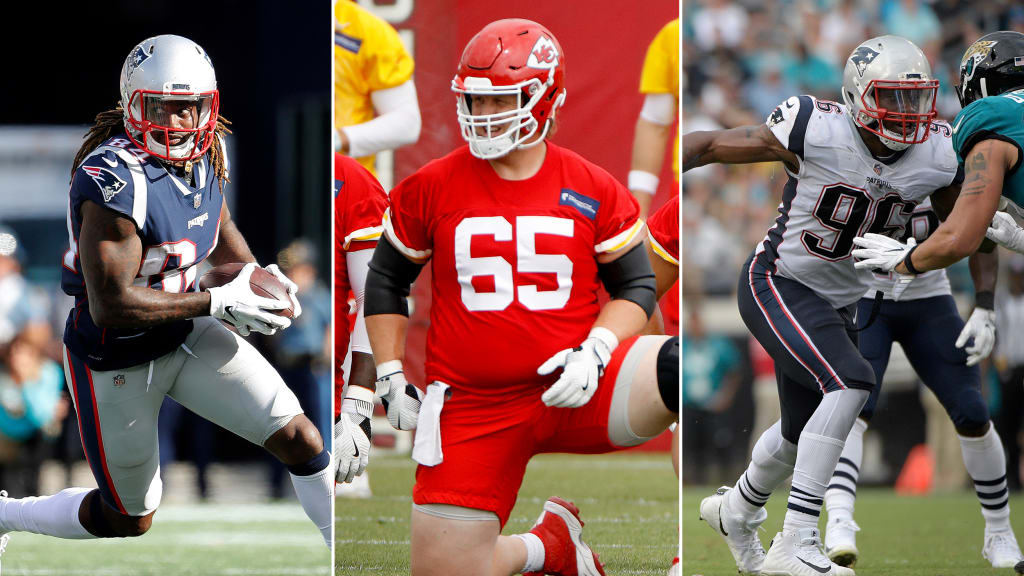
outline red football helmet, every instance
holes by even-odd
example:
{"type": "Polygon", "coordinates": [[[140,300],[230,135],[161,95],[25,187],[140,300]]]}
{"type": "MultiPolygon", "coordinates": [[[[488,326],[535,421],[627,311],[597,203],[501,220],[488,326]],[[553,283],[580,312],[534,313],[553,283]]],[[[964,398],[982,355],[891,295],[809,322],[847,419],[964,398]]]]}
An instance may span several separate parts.
{"type": "Polygon", "coordinates": [[[504,156],[514,149],[533,146],[544,140],[552,124],[556,110],[564,103],[566,92],[564,82],[565,57],[557,40],[544,26],[526,19],[503,19],[488,24],[469,41],[462,55],[457,73],[452,82],[452,89],[457,95],[457,115],[463,137],[469,144],[471,153],[478,158],[486,159],[504,156]],[[490,114],[473,114],[471,99],[475,96],[496,96],[513,95],[517,97],[517,105],[512,109],[490,114]]]}

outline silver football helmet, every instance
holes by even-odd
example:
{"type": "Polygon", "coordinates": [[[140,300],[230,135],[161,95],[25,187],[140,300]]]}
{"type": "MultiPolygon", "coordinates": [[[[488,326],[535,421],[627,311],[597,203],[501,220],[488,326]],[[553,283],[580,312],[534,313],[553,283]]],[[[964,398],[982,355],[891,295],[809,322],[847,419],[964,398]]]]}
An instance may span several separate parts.
{"type": "Polygon", "coordinates": [[[208,55],[199,45],[184,37],[173,35],[161,35],[144,40],[134,47],[123,64],[120,79],[121,104],[123,108],[125,128],[131,141],[147,152],[161,159],[172,161],[188,161],[204,155],[214,141],[219,109],[219,97],[214,69],[208,55]]]}
{"type": "Polygon", "coordinates": [[[939,82],[932,77],[930,65],[923,52],[909,40],[898,36],[886,35],[870,39],[858,45],[846,62],[843,79],[842,96],[857,125],[877,135],[886,147],[895,151],[905,150],[910,145],[927,141],[931,121],[936,115],[935,105],[939,82]]]}

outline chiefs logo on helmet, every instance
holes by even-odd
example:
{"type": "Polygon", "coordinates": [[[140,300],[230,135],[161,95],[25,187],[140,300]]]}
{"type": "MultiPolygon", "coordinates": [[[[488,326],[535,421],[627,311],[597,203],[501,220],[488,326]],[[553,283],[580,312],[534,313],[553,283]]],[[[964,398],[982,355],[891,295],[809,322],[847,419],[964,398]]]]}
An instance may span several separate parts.
{"type": "Polygon", "coordinates": [[[530,53],[527,63],[527,67],[538,69],[551,69],[558,66],[558,50],[552,40],[544,36],[539,36],[530,53]]]}

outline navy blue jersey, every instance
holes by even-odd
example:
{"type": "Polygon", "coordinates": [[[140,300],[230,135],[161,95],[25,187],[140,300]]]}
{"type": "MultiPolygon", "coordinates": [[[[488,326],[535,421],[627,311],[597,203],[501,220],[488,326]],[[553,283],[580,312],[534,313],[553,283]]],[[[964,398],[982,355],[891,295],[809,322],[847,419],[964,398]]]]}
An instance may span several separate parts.
{"type": "Polygon", "coordinates": [[[68,225],[70,246],[63,259],[62,290],[76,299],[67,319],[63,343],[94,370],[109,370],[141,364],[170,352],[182,343],[192,328],[191,319],[140,329],[98,328],[92,320],[77,245],[80,236],[82,203],[87,200],[125,216],[135,224],[142,243],[143,253],[134,284],[168,292],[196,291],[197,265],[211,253],[217,244],[223,196],[207,155],[193,163],[194,186],[178,172],[136,147],[123,133],[107,140],[87,157],[74,173],[69,194],[68,225]]]}

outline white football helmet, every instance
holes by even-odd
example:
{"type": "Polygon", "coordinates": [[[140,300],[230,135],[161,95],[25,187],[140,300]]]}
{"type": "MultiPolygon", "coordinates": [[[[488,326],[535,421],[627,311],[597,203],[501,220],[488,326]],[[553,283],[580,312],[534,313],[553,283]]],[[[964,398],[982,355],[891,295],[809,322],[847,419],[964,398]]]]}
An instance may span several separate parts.
{"type": "Polygon", "coordinates": [[[843,100],[850,110],[857,125],[877,135],[885,146],[894,151],[904,150],[913,144],[924,142],[929,135],[931,121],[936,115],[935,105],[939,82],[932,77],[930,65],[923,52],[909,40],[898,36],[886,35],[867,40],[859,45],[848,58],[844,72],[842,91],[843,100]]]}
{"type": "Polygon", "coordinates": [[[208,55],[199,45],[184,37],[173,35],[161,35],[144,40],[134,47],[123,64],[120,79],[121,102],[126,131],[132,142],[150,154],[168,161],[186,161],[201,157],[214,141],[219,109],[219,97],[214,69],[208,55]],[[192,113],[191,128],[182,127],[180,117],[192,113]]]}

